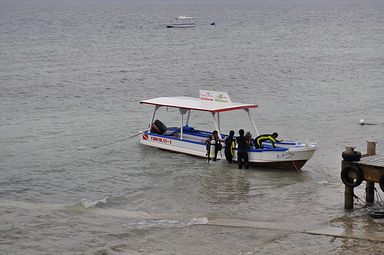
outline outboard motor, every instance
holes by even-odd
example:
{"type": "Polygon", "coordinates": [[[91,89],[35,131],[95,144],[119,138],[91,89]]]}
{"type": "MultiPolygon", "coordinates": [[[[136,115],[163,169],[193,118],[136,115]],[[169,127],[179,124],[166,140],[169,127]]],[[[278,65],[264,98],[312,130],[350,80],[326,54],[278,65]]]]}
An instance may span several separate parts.
{"type": "Polygon", "coordinates": [[[167,131],[167,128],[160,120],[156,119],[152,125],[151,128],[151,132],[158,134],[162,134],[167,131]]]}

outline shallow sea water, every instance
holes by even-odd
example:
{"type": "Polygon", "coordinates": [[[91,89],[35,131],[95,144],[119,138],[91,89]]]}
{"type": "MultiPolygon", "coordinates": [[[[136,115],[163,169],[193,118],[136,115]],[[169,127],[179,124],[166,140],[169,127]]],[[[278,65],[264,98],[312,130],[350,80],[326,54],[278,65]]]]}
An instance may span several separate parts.
{"type": "MultiPolygon", "coordinates": [[[[372,208],[359,203],[353,212],[343,210],[344,188],[339,176],[341,155],[345,145],[356,146],[356,150],[365,152],[367,140],[377,141],[377,153],[383,153],[384,110],[384,4],[376,0],[320,1],[218,1],[121,1],[21,1],[0,2],[0,254],[282,254],[356,254],[380,254],[383,245],[384,225],[381,220],[373,220],[368,215],[372,208]],[[241,171],[225,162],[210,164],[197,158],[141,146],[135,138],[95,149],[93,147],[124,139],[147,127],[153,108],[139,104],[139,100],[162,96],[197,96],[199,89],[227,91],[233,101],[256,103],[260,106],[252,114],[261,132],[277,131],[281,137],[319,142],[320,148],[300,172],[256,168],[241,171]],[[188,29],[166,29],[165,25],[177,15],[199,16],[197,28],[188,29]],[[360,119],[377,125],[357,125],[360,119]]],[[[251,131],[246,115],[222,114],[224,130],[243,128],[251,131]]],[[[211,129],[210,115],[192,113],[190,125],[211,129]]],[[[159,112],[159,116],[168,126],[178,122],[177,111],[159,112]]],[[[362,184],[355,193],[364,200],[364,189],[362,184]]],[[[372,209],[380,210],[382,204],[376,203],[372,209]]],[[[384,196],[377,184],[378,196],[384,196]]]]}

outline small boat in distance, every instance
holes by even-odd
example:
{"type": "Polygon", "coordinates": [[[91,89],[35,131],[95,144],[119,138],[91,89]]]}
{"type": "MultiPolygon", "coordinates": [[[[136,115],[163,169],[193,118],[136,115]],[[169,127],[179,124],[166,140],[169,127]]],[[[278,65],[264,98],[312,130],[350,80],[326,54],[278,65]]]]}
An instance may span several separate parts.
{"type": "Polygon", "coordinates": [[[175,18],[176,21],[173,23],[167,25],[167,28],[184,28],[195,27],[196,25],[196,18],[194,17],[182,15],[175,18]]]}
{"type": "MultiPolygon", "coordinates": [[[[248,117],[257,135],[260,135],[250,114],[250,109],[258,107],[256,104],[236,103],[231,101],[227,93],[214,91],[200,90],[200,98],[186,97],[160,97],[141,101],[140,103],[154,106],[154,111],[150,122],[148,128],[140,132],[139,136],[141,144],[166,150],[207,158],[207,147],[205,142],[212,131],[200,130],[196,128],[189,126],[189,119],[191,111],[208,112],[212,114],[214,129],[218,131],[218,135],[220,139],[225,139],[227,135],[220,133],[221,128],[220,124],[220,113],[244,110],[248,117]],[[157,111],[162,107],[167,108],[169,107],[178,109],[181,116],[181,121],[179,125],[168,127],[159,120],[155,118],[157,111]]],[[[263,142],[264,148],[249,148],[248,152],[250,164],[260,166],[276,168],[299,169],[310,159],[318,147],[316,143],[306,143],[284,140],[286,141],[277,141],[274,146],[269,142],[263,142]]],[[[234,157],[233,160],[237,162],[237,150],[236,146],[233,150],[234,157]]],[[[221,153],[216,159],[225,158],[221,153]]]]}

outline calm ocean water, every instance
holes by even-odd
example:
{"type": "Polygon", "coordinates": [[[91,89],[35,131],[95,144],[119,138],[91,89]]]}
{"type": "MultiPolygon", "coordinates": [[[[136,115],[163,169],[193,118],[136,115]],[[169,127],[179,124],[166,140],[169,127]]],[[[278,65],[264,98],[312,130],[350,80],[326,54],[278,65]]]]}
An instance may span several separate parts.
{"type": "MultiPolygon", "coordinates": [[[[384,153],[384,2],[376,0],[344,0],[328,1],[302,0],[242,1],[100,0],[90,1],[4,0],[0,5],[0,254],[282,254],[381,254],[383,243],[372,240],[384,237],[384,221],[371,219],[368,215],[371,209],[359,204],[353,212],[343,211],[344,187],[339,178],[341,155],[345,145],[354,146],[364,153],[367,140],[377,141],[377,153],[384,153]],[[320,147],[311,161],[306,164],[302,173],[267,169],[240,170],[224,162],[208,165],[204,160],[141,146],[136,138],[96,149],[91,147],[123,139],[146,127],[153,108],[139,104],[139,100],[160,96],[177,95],[198,96],[198,89],[228,91],[233,101],[256,103],[260,106],[252,114],[261,132],[278,131],[281,137],[318,142],[320,147]],[[164,25],[180,14],[198,17],[198,27],[189,29],[166,29],[164,25]],[[333,229],[325,233],[351,237],[347,238],[307,234],[325,228],[333,229]],[[378,125],[358,126],[359,118],[378,125]]],[[[246,116],[223,115],[223,124],[229,129],[249,128],[246,116]]],[[[190,124],[210,128],[209,116],[193,114],[190,124]]],[[[163,112],[162,118],[167,125],[176,120],[178,116],[163,112]]],[[[355,193],[364,200],[364,188],[362,184],[355,193]]],[[[384,196],[378,187],[378,196],[384,196]]]]}

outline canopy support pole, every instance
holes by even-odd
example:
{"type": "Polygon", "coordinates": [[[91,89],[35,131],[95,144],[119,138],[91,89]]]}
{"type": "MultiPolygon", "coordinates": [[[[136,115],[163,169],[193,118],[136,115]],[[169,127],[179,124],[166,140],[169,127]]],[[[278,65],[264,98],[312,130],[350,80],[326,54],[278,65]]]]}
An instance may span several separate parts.
{"type": "Polygon", "coordinates": [[[259,136],[259,133],[253,120],[250,114],[249,108],[245,108],[244,110],[246,111],[253,127],[255,131],[257,136],[259,136]]]}
{"type": "MultiPolygon", "coordinates": [[[[184,108],[179,108],[179,109],[181,116],[181,120],[180,135],[180,140],[184,139],[183,138],[183,132],[184,120],[184,116],[188,111],[189,113],[189,110],[184,108]]],[[[188,117],[189,119],[189,116],[188,117]]]]}
{"type": "Polygon", "coordinates": [[[218,132],[218,136],[221,140],[222,139],[220,130],[220,126],[219,113],[217,113],[217,121],[215,117],[216,116],[215,112],[212,112],[212,114],[215,130],[219,131],[218,132]]]}
{"type": "Polygon", "coordinates": [[[156,105],[152,116],[150,124],[148,129],[148,133],[151,133],[151,128],[153,124],[155,116],[157,111],[160,107],[161,106],[156,105]]]}
{"type": "Polygon", "coordinates": [[[183,128],[184,116],[181,112],[181,120],[180,135],[180,140],[184,139],[183,138],[183,128]]]}
{"type": "Polygon", "coordinates": [[[190,114],[191,110],[190,109],[187,111],[187,115],[186,126],[188,126],[189,122],[190,114]]]}

